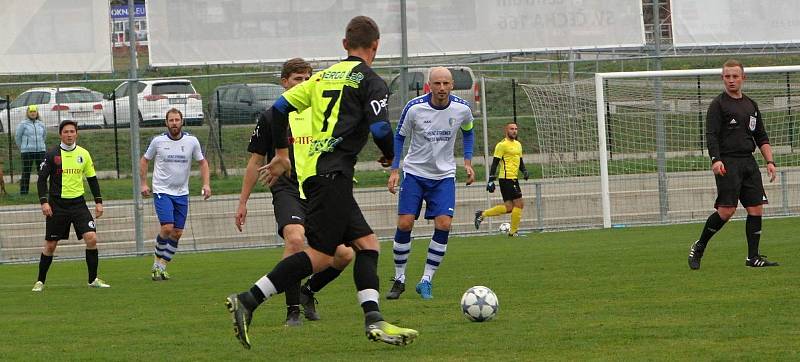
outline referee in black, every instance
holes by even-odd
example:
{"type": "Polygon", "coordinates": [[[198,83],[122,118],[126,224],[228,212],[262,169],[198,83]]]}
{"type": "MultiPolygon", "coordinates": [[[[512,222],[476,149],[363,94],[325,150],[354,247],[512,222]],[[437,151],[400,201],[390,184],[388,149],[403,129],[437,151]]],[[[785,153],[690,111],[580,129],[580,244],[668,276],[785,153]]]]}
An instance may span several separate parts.
{"type": "Polygon", "coordinates": [[[88,151],[76,144],[78,134],[76,121],[66,120],[59,124],[60,145],[50,148],[40,166],[37,185],[42,212],[46,219],[46,227],[45,242],[40,259],[38,279],[33,288],[32,292],[43,292],[48,270],[59,240],[68,239],[71,224],[79,241],[83,239],[86,245],[85,253],[88,275],[87,283],[90,288],[106,288],[111,287],[97,276],[98,262],[97,238],[95,222],[85,202],[83,180],[85,176],[95,200],[95,214],[97,218],[102,216],[103,208],[99,185],[91,156],[88,151]]]}
{"type": "Polygon", "coordinates": [[[779,266],[777,262],[769,261],[758,252],[762,225],[763,204],[769,203],[764,190],[758,165],[753,155],[754,149],[758,147],[767,164],[767,171],[772,183],[776,177],[776,167],[766,130],[757,103],[742,93],[742,86],[746,78],[742,63],[732,59],[723,64],[722,74],[725,90],[713,100],[708,109],[706,123],[707,146],[711,162],[711,167],[716,179],[717,197],[715,204],[717,211],[708,218],[699,239],[691,246],[688,258],[689,267],[694,270],[700,269],[700,262],[709,241],[735,213],[739,201],[747,210],[746,237],[748,245],[748,256],[744,264],[749,267],[758,267],[779,266]]]}

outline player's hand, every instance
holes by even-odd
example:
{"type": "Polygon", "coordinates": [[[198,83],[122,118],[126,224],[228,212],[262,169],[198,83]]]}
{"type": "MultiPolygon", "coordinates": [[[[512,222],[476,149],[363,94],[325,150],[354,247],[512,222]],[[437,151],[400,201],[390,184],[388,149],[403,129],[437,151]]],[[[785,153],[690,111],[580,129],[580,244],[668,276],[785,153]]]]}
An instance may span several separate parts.
{"type": "Polygon", "coordinates": [[[46,203],[41,204],[41,208],[43,215],[47,217],[51,217],[53,214],[52,210],[49,204],[50,203],[44,202],[46,203]]]}
{"type": "Polygon", "coordinates": [[[397,169],[393,169],[390,174],[387,184],[388,191],[393,194],[396,194],[396,187],[398,186],[399,182],[399,170],[397,169]]]}
{"type": "Polygon", "coordinates": [[[522,171],[524,180],[526,180],[526,182],[529,178],[529,174],[527,170],[524,170],[522,171]]]}
{"type": "Polygon", "coordinates": [[[475,174],[474,170],[471,165],[466,165],[465,163],[465,169],[467,176],[466,185],[468,186],[475,182],[475,174]]]}
{"type": "Polygon", "coordinates": [[[235,217],[235,225],[239,232],[243,232],[243,227],[246,221],[247,214],[247,210],[246,205],[242,204],[240,204],[237,210],[235,217]]]}
{"type": "Polygon", "coordinates": [[[774,163],[768,163],[767,166],[767,172],[770,178],[770,183],[774,182],[777,176],[776,167],[774,163]]]}
{"type": "Polygon", "coordinates": [[[281,175],[285,175],[289,178],[291,171],[291,164],[289,159],[276,155],[268,164],[259,168],[258,171],[263,173],[258,178],[267,186],[273,186],[278,180],[281,175]]]}
{"type": "Polygon", "coordinates": [[[143,183],[140,187],[140,191],[142,196],[146,198],[151,196],[151,191],[147,183],[143,183]]]}
{"type": "Polygon", "coordinates": [[[97,219],[101,218],[104,212],[103,204],[101,203],[96,203],[95,206],[95,218],[97,219]]]}
{"type": "Polygon", "coordinates": [[[202,196],[203,194],[204,200],[206,200],[210,198],[212,194],[211,190],[210,185],[203,185],[201,191],[202,196]]]}
{"type": "Polygon", "coordinates": [[[725,167],[722,161],[716,161],[712,166],[712,171],[715,175],[724,176],[725,176],[727,172],[725,167]]]}
{"type": "Polygon", "coordinates": [[[376,161],[384,168],[388,168],[391,167],[393,159],[382,156],[376,161]]]}

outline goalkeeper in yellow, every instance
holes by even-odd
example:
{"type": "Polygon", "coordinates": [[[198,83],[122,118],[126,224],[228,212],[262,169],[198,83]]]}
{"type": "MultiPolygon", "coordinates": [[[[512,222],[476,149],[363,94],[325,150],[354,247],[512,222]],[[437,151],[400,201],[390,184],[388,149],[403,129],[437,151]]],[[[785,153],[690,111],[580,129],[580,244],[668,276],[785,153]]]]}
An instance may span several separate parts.
{"type": "Polygon", "coordinates": [[[511,213],[511,228],[508,236],[518,236],[518,230],[524,205],[518,179],[520,172],[524,179],[528,181],[529,175],[522,160],[522,144],[517,140],[518,126],[514,123],[509,123],[504,127],[505,138],[496,144],[486,190],[492,194],[496,188],[495,181],[498,181],[504,203],[485,210],[476,210],[474,221],[475,228],[479,229],[481,222],[486,218],[511,213]]]}

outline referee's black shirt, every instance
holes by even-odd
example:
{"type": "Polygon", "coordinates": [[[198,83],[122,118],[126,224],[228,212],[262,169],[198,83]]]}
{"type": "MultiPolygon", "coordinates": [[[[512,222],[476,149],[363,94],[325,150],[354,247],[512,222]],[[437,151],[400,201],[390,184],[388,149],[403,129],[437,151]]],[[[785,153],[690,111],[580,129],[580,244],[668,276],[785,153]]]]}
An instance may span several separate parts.
{"type": "Polygon", "coordinates": [[[722,156],[741,157],[751,156],[755,149],[770,142],[757,103],[745,95],[739,99],[733,98],[724,91],[713,100],[708,109],[706,123],[707,149],[713,162],[722,156]]]}

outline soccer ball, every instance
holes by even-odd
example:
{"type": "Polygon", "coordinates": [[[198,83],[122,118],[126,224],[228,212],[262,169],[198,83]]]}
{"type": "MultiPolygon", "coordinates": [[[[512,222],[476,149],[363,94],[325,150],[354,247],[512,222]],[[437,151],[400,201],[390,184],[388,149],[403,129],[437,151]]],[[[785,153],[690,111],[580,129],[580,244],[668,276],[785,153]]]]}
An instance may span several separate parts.
{"type": "Polygon", "coordinates": [[[507,234],[510,232],[511,228],[511,224],[506,222],[499,225],[499,232],[506,234],[507,234]]]}
{"type": "Polygon", "coordinates": [[[492,290],[484,286],[474,286],[466,291],[462,297],[461,302],[461,309],[466,318],[474,322],[481,322],[490,320],[496,315],[499,309],[499,302],[497,297],[492,290]]]}

